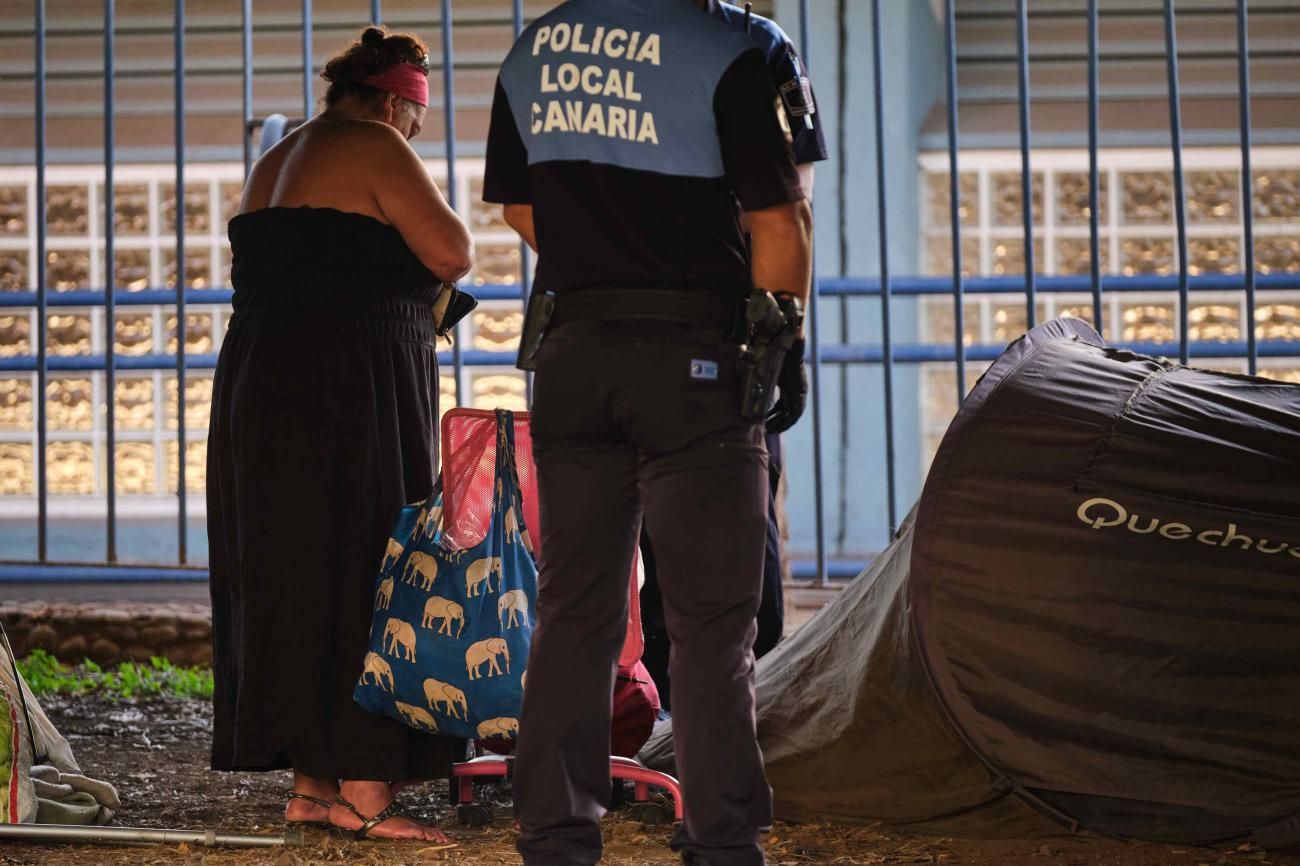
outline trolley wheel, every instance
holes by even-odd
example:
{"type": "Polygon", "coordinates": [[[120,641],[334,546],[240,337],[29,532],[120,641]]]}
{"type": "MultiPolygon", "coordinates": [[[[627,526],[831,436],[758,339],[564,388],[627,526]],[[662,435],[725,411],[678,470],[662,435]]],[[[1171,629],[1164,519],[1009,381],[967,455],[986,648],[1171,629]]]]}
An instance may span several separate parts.
{"type": "Polygon", "coordinates": [[[485,805],[477,803],[458,804],[456,810],[458,822],[463,825],[474,827],[483,827],[488,825],[492,822],[493,816],[491,809],[485,805]]]}
{"type": "Polygon", "coordinates": [[[633,804],[629,810],[629,817],[640,824],[648,826],[657,826],[672,823],[675,814],[671,807],[661,802],[646,801],[633,804]]]}

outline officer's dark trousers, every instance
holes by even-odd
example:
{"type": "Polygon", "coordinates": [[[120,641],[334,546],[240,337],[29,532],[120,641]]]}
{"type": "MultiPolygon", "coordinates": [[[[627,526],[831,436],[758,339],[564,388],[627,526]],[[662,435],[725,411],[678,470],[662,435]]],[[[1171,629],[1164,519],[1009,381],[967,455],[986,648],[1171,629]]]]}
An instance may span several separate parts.
{"type": "MultiPolygon", "coordinates": [[[[757,633],[754,645],[755,658],[759,659],[776,647],[784,633],[783,563],[777,501],[782,471],[782,446],[780,434],[767,434],[765,438],[769,463],[769,488],[766,542],[760,603],[756,619],[757,633]]],[[[665,620],[653,543],[644,526],[639,543],[646,577],[640,593],[640,609],[645,643],[642,661],[660,693],[662,709],[671,710],[671,696],[668,663],[671,647],[665,620]]]]}
{"type": "Polygon", "coordinates": [[[672,704],[677,765],[684,787],[685,821],[672,842],[687,862],[722,866],[763,864],[758,828],[771,823],[771,797],[755,736],[752,646],[761,584],[767,507],[767,467],[761,427],[739,418],[735,348],[716,333],[663,322],[571,322],[554,329],[539,352],[532,426],[540,498],[542,534],[537,627],[530,654],[514,785],[521,851],[528,866],[596,863],[601,853],[600,819],[609,796],[609,734],[616,661],[625,636],[630,571],[642,517],[654,536],[667,623],[672,642],[672,704]],[[717,362],[717,379],[691,377],[695,361],[717,362]]]}

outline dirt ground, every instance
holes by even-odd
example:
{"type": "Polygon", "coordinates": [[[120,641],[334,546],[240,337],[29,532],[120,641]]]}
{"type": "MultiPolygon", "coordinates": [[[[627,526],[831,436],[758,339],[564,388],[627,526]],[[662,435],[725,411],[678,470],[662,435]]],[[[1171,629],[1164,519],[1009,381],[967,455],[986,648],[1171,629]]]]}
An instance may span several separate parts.
{"type": "MultiPolygon", "coordinates": [[[[222,831],[274,835],[284,830],[280,819],[289,782],[288,773],[228,774],[206,770],[211,710],[206,702],[177,700],[113,704],[94,698],[45,699],[44,708],[70,741],[86,773],[116,785],[124,805],[115,823],[125,826],[222,831]]],[[[774,866],[817,864],[942,864],[949,866],[1122,866],[1300,866],[1300,855],[1285,855],[1248,848],[1217,850],[1080,838],[1021,841],[984,841],[910,836],[874,828],[777,824],[766,840],[768,862],[774,866]]],[[[497,802],[492,826],[475,830],[458,825],[443,782],[405,791],[401,798],[424,818],[444,827],[457,845],[449,850],[421,843],[357,842],[322,831],[310,830],[302,847],[234,850],[184,846],[113,847],[0,843],[0,864],[69,864],[73,866],[143,864],[306,866],[310,864],[413,864],[456,863],[480,866],[517,863],[507,794],[493,787],[487,793],[497,802]]],[[[667,847],[670,827],[645,827],[616,810],[607,818],[605,863],[632,866],[678,863],[667,847]]]]}

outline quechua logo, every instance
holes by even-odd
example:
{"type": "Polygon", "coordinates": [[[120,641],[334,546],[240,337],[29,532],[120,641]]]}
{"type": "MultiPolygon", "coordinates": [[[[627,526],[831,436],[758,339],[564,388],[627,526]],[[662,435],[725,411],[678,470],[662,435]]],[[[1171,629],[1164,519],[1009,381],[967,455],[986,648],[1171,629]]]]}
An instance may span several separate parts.
{"type": "Polygon", "coordinates": [[[1272,539],[1246,532],[1233,521],[1218,527],[1198,528],[1182,522],[1172,521],[1156,516],[1133,512],[1117,501],[1106,498],[1092,498],[1081,502],[1076,511],[1077,519],[1094,530],[1118,529],[1138,535],[1150,535],[1174,542],[1192,541],[1212,547],[1255,552],[1266,555],[1286,554],[1300,561],[1300,545],[1272,539]]]}

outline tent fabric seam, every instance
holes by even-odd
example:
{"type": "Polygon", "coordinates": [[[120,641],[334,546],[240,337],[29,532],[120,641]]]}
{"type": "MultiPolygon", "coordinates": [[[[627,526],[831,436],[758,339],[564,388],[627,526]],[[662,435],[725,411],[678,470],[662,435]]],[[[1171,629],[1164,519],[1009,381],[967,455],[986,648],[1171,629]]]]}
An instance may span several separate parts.
{"type": "Polygon", "coordinates": [[[1119,411],[1113,415],[1106,431],[1099,440],[1091,456],[1075,480],[1074,490],[1078,492],[1090,479],[1092,472],[1109,451],[1111,443],[1120,423],[1128,417],[1137,403],[1157,381],[1171,370],[1161,362],[1157,360],[1158,367],[1150,373],[1136,386],[1119,411]]]}

